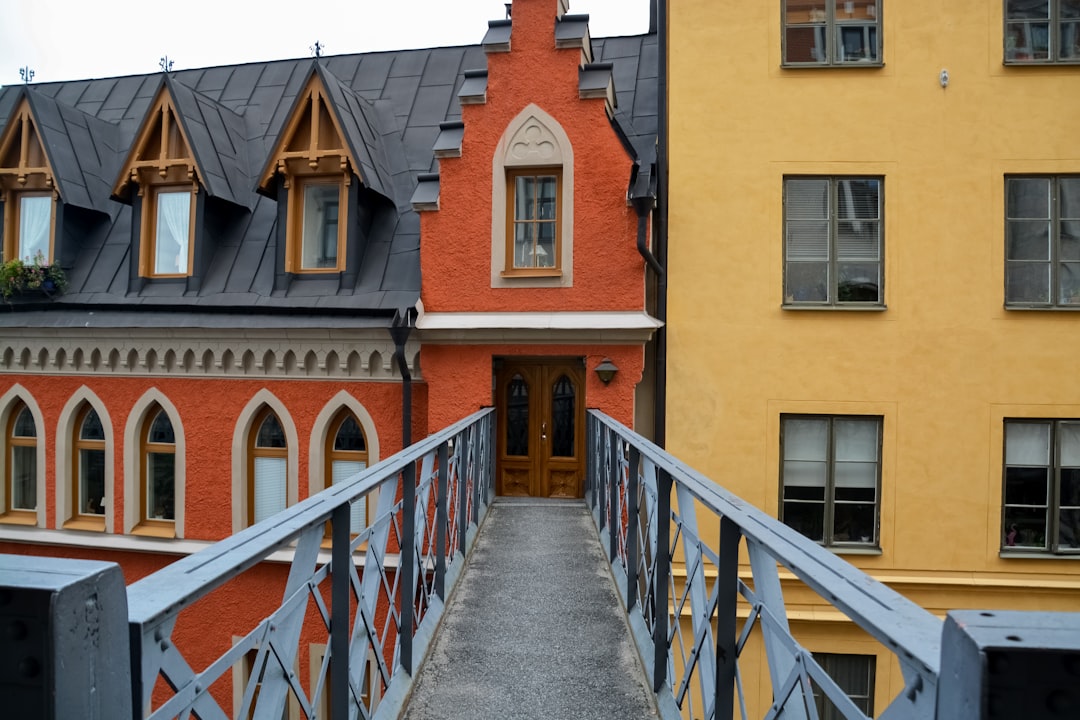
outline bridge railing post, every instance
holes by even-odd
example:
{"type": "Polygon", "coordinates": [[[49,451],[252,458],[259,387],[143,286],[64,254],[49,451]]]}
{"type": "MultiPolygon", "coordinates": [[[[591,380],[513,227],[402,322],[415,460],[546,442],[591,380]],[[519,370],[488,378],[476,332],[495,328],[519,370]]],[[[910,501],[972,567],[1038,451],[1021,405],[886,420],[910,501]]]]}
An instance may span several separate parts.
{"type": "Polygon", "coordinates": [[[400,625],[399,630],[400,663],[405,672],[412,676],[413,671],[412,644],[414,632],[414,614],[416,583],[414,562],[415,554],[415,542],[416,464],[413,460],[405,466],[402,475],[402,535],[400,539],[400,559],[399,572],[401,576],[400,625]]]}
{"type": "Polygon", "coordinates": [[[347,720],[349,699],[349,648],[351,632],[350,617],[351,571],[352,555],[350,546],[351,540],[351,513],[349,504],[342,504],[333,511],[331,522],[332,553],[330,647],[332,662],[330,668],[330,696],[333,720],[347,720]]]}
{"type": "Polygon", "coordinates": [[[657,468],[656,542],[656,555],[654,567],[653,604],[653,643],[654,647],[653,670],[653,692],[659,692],[667,680],[668,640],[668,591],[670,583],[671,561],[670,535],[672,478],[666,469],[657,468]]]}
{"type": "Polygon", "coordinates": [[[619,515],[620,482],[621,476],[621,450],[622,440],[612,432],[611,442],[609,448],[609,483],[608,502],[609,558],[609,562],[614,563],[618,555],[618,541],[620,527],[618,523],[619,515]]]}
{"type": "Polygon", "coordinates": [[[635,607],[637,600],[638,572],[638,547],[637,532],[640,525],[638,516],[639,512],[638,500],[639,488],[639,477],[638,468],[640,460],[640,451],[635,445],[629,445],[628,477],[626,493],[627,513],[627,522],[625,555],[626,559],[626,603],[628,612],[635,607]]]}
{"type": "Polygon", "coordinates": [[[3,638],[0,653],[0,680],[4,717],[32,720],[61,720],[65,718],[133,718],[133,693],[126,587],[119,565],[109,562],[9,555],[0,555],[0,628],[3,638]]]}
{"type": "Polygon", "coordinates": [[[436,510],[436,544],[435,591],[439,598],[445,601],[445,586],[448,522],[448,489],[447,484],[449,480],[448,455],[448,444],[444,443],[439,446],[437,453],[438,468],[436,510]]]}

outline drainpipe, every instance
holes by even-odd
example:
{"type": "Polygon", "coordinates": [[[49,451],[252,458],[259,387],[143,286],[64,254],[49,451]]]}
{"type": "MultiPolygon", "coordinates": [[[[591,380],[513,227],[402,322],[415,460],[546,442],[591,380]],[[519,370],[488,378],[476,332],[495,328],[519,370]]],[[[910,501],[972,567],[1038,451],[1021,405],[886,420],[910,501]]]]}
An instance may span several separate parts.
{"type": "Polygon", "coordinates": [[[407,310],[395,315],[393,324],[389,331],[395,346],[394,358],[397,362],[402,379],[402,438],[403,448],[408,447],[411,443],[412,407],[412,380],[405,353],[405,345],[411,331],[411,312],[407,310]]]}
{"type": "Polygon", "coordinates": [[[664,269],[648,247],[647,242],[647,232],[649,215],[655,205],[655,199],[648,195],[637,195],[631,200],[638,218],[637,229],[637,250],[650,268],[661,278],[665,275],[664,269]]]}
{"type": "MultiPolygon", "coordinates": [[[[668,150],[669,124],[667,75],[668,71],[667,0],[655,0],[658,38],[658,97],[657,180],[657,207],[655,223],[655,246],[658,263],[666,269],[667,257],[668,181],[668,150]]],[[[666,340],[667,318],[667,277],[666,272],[658,276],[657,297],[657,319],[664,323],[657,331],[656,357],[654,442],[661,447],[666,447],[666,378],[667,344],[666,340]]]]}

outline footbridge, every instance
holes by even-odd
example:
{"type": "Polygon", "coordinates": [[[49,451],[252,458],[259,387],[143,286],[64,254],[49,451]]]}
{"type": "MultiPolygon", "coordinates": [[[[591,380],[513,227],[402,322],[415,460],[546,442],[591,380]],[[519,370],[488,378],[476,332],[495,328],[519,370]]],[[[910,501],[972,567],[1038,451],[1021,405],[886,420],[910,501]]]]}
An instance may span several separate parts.
{"type": "Polygon", "coordinates": [[[520,500],[494,497],[494,410],[481,411],[279,514],[125,587],[117,564],[0,555],[0,696],[12,718],[334,719],[383,718],[771,718],[868,717],[792,634],[781,581],[796,579],[856,624],[896,658],[904,685],[887,703],[882,718],[1080,717],[1080,614],[959,611],[939,619],[749,504],[602,413],[589,412],[585,501],[520,500]],[[268,608],[262,620],[232,637],[184,620],[195,606],[206,608],[259,571],[267,582],[239,601],[268,608]],[[745,691],[748,647],[765,656],[772,703],[758,709],[745,691]],[[353,507],[363,498],[374,511],[358,526],[353,507]]]}

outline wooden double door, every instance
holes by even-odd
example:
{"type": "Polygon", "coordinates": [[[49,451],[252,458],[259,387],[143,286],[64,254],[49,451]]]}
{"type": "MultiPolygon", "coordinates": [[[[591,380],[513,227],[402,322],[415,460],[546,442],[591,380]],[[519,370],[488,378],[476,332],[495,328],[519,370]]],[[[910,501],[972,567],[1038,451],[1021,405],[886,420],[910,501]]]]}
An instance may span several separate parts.
{"type": "Polygon", "coordinates": [[[583,496],[585,451],[584,444],[584,363],[582,358],[536,360],[513,358],[496,360],[495,371],[497,419],[497,494],[514,496],[577,498],[583,496]]]}

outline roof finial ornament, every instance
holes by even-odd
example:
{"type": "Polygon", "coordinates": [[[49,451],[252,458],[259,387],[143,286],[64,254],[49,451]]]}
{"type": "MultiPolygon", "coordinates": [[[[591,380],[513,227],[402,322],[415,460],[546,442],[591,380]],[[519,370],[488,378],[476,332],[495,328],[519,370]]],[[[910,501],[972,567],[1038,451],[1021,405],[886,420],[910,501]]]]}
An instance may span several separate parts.
{"type": "Polygon", "coordinates": [[[19,69],[20,76],[26,85],[32,82],[35,72],[35,71],[28,66],[25,66],[19,69]]]}
{"type": "Polygon", "coordinates": [[[159,67],[161,68],[161,72],[166,73],[171,72],[175,61],[169,59],[167,55],[164,56],[159,59],[159,67]]]}
{"type": "Polygon", "coordinates": [[[317,39],[314,45],[309,48],[314,56],[317,58],[321,58],[323,53],[325,49],[325,45],[320,43],[317,39]]]}

